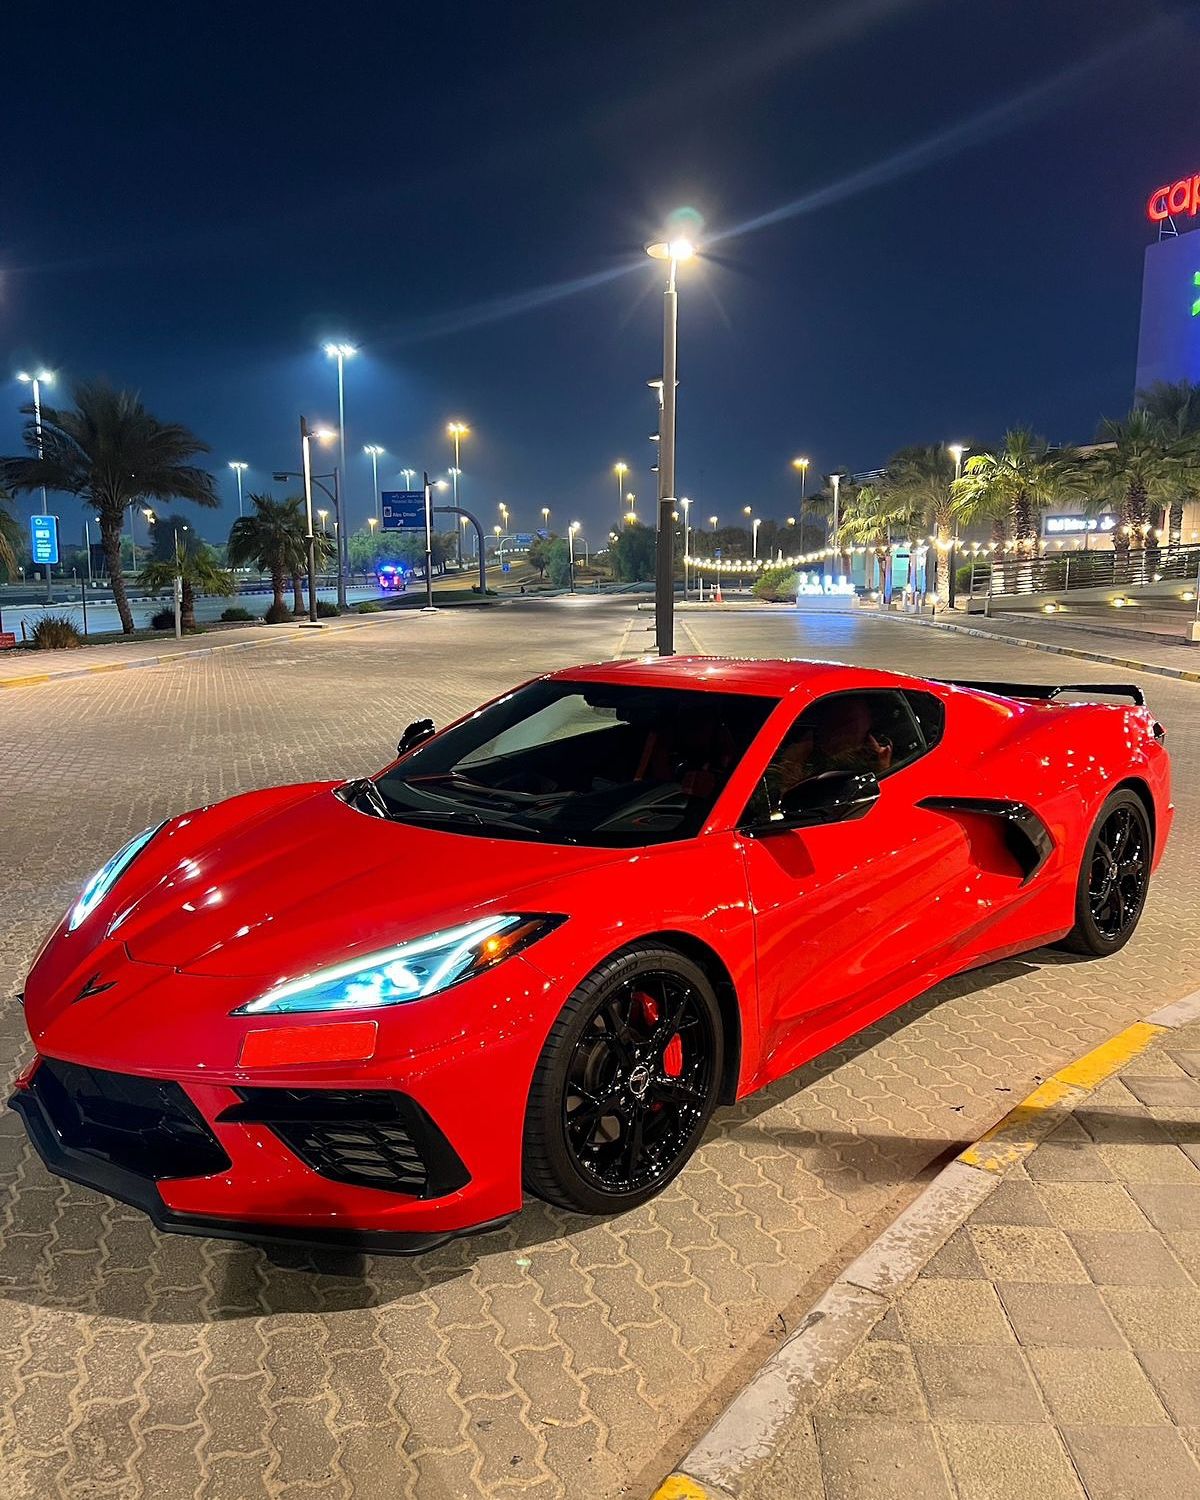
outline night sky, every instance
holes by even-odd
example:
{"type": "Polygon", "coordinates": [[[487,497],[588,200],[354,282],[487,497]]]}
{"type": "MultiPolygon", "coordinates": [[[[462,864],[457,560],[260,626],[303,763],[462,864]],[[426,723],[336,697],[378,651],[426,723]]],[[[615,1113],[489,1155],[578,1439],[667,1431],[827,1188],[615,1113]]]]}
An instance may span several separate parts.
{"type": "MultiPolygon", "coordinates": [[[[209,443],[225,506],[202,530],[221,537],[237,507],[229,458],[249,461],[248,489],[269,488],[271,469],[297,466],[297,416],[336,421],[336,372],[319,347],[329,337],[361,345],[346,374],[351,524],[370,507],[369,442],[385,445],[381,482],[405,465],[445,472],[447,419],[469,421],[462,496],[490,526],[502,499],[525,530],[548,504],[558,526],[578,517],[598,542],[616,515],[615,460],[629,461],[642,517],[651,518],[654,404],[645,382],[660,372],[661,268],[640,252],[676,207],[702,213],[710,254],[681,275],[678,485],[703,516],[794,511],[793,454],[806,453],[818,470],[872,468],[903,442],[964,439],[982,446],[1019,421],[1058,441],[1083,441],[1132,398],[1147,193],[1159,183],[1200,171],[1200,27],[1195,6],[1072,0],[844,0],[822,5],[753,0],[656,4],[66,4],[5,8],[4,187],[0,209],[1,452],[17,451],[18,368],[45,364],[66,380],[103,374],[138,389],[156,415],[188,424],[209,443]],[[741,227],[791,203],[796,210],[758,228],[741,227]]],[[[58,501],[68,537],[79,508],[58,501]]]]}

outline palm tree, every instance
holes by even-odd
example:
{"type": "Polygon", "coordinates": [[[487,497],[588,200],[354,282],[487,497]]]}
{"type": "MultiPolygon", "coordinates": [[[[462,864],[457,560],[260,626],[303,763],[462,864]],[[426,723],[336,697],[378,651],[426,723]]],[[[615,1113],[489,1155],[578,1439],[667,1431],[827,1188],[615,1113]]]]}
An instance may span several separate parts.
{"type": "Polygon", "coordinates": [[[955,462],[944,443],[906,446],[891,458],[886,467],[886,486],[898,497],[902,496],[908,509],[923,516],[925,530],[932,530],[937,548],[937,597],[942,604],[949,605],[949,577],[948,554],[954,519],[954,496],[955,462]]]}
{"type": "Polygon", "coordinates": [[[1173,429],[1145,408],[1136,408],[1123,419],[1108,419],[1101,424],[1100,444],[1087,462],[1097,502],[1117,505],[1119,523],[1112,542],[1119,559],[1128,560],[1131,548],[1138,553],[1138,572],[1145,571],[1145,551],[1152,528],[1151,510],[1171,505],[1186,482],[1200,471],[1200,457],[1194,437],[1179,437],[1173,429]]]}
{"type": "Polygon", "coordinates": [[[1184,461],[1177,491],[1170,498],[1166,516],[1169,547],[1178,547],[1182,539],[1182,520],[1185,501],[1195,497],[1200,486],[1195,464],[1188,461],[1194,456],[1192,451],[1200,447],[1200,387],[1186,380],[1175,382],[1157,382],[1147,390],[1138,393],[1137,405],[1163,424],[1170,437],[1175,450],[1184,461]]]}
{"type": "Polygon", "coordinates": [[[35,428],[30,404],[21,409],[31,418],[24,430],[24,442],[31,456],[0,459],[0,481],[17,493],[43,488],[72,494],[96,510],[109,577],[124,633],[132,633],[133,622],[121,569],[121,531],[127,506],[140,501],[181,499],[214,508],[218,503],[211,474],[190,462],[208,446],[182,425],[162,423],[147,411],[136,393],[119,390],[102,381],[77,384],[72,390],[73,410],[42,406],[40,435],[35,428]],[[37,456],[40,441],[44,457],[37,456]]]}
{"type": "MultiPolygon", "coordinates": [[[[15,577],[18,569],[17,558],[17,549],[20,539],[19,527],[15,519],[6,508],[4,504],[0,503],[0,568],[10,582],[15,577]]],[[[9,496],[0,489],[0,502],[7,500],[9,496]]]]}
{"type": "Polygon", "coordinates": [[[908,496],[903,492],[891,490],[885,483],[877,486],[862,486],[853,492],[847,509],[841,513],[837,537],[839,544],[861,544],[866,547],[869,567],[866,581],[868,589],[873,587],[876,562],[881,564],[883,572],[882,591],[887,598],[891,592],[891,541],[900,535],[913,542],[921,526],[920,513],[912,505],[908,496]]]}
{"type": "Polygon", "coordinates": [[[230,574],[219,566],[211,549],[198,539],[193,540],[190,535],[182,539],[176,538],[175,552],[170,560],[153,559],[145,564],[139,575],[138,582],[153,593],[173,587],[177,576],[181,581],[180,623],[183,630],[194,631],[196,627],[195,612],[195,595],[197,591],[207,595],[230,596],[235,593],[235,584],[230,574]]]}
{"type": "MultiPolygon", "coordinates": [[[[1039,511],[1054,503],[1084,493],[1086,476],[1073,449],[1051,450],[1046,442],[1028,429],[1020,428],[1008,431],[1003,447],[996,453],[980,453],[967,460],[964,476],[953,485],[953,510],[966,521],[990,517],[994,525],[1002,519],[1018,552],[1036,550],[1039,511]]],[[[1030,580],[1029,569],[1024,570],[1025,577],[1030,580]]]]}
{"type": "MultiPolygon", "coordinates": [[[[278,501],[271,494],[250,494],[246,498],[253,509],[234,522],[229,534],[227,557],[230,567],[251,567],[270,574],[274,598],[273,608],[277,614],[286,611],[284,596],[287,578],[294,580],[298,612],[303,609],[298,580],[307,568],[306,524],[301,498],[294,495],[278,501]]],[[[325,538],[318,534],[315,539],[318,559],[329,549],[325,538]]]]}

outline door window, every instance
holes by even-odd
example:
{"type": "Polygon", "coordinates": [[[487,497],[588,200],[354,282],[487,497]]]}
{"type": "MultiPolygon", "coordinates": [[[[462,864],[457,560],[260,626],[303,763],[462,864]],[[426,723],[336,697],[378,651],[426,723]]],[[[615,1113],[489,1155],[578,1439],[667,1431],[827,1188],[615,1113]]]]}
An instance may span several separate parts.
{"type": "Polygon", "coordinates": [[[832,693],[807,706],[784,736],[746,810],[745,821],[762,822],[778,812],[783,795],[804,781],[830,771],[870,771],[881,779],[914,762],[931,746],[906,694],[888,689],[832,693]]]}

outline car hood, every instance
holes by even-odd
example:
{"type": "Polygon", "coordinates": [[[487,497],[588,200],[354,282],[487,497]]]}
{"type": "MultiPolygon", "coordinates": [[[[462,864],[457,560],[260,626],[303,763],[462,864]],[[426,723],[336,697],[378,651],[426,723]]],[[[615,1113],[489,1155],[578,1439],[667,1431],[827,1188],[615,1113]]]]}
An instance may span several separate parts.
{"type": "Polygon", "coordinates": [[[331,961],[374,950],[498,909],[554,910],[554,882],[579,871],[628,858],[628,851],[548,845],[521,840],[476,837],[379,819],[352,809],[328,785],[302,791],[295,801],[256,810],[254,796],[237,800],[247,805],[239,818],[197,816],[183,838],[171,824],[170,857],[140,871],[138,859],[117,885],[105,938],[123,945],[133,960],[208,976],[284,978],[331,961]]]}

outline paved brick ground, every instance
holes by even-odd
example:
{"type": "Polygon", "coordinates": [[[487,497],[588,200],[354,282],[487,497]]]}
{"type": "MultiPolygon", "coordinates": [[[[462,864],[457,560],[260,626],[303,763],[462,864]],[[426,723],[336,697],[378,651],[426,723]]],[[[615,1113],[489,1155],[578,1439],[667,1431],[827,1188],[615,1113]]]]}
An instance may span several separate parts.
{"type": "MultiPolygon", "coordinates": [[[[26,1147],[15,1116],[0,1118],[0,1495],[141,1497],[376,1496],[603,1496],[647,1493],[823,1284],[911,1197],[922,1174],[977,1135],[1041,1077],[1155,1005],[1195,987],[1200,934],[1197,912],[1199,687],[1146,678],[1177,755],[1183,816],[1137,941],[1104,966],[1040,954],[950,982],[759,1097],[719,1113],[696,1160],[659,1200],[615,1221],[583,1221],[533,1203],[507,1228],[412,1261],[378,1258],[315,1262],[224,1243],[159,1236],[133,1211],[49,1179],[26,1147]]],[[[576,598],[487,612],[392,617],[347,635],[6,693],[0,700],[0,754],[7,769],[0,811],[0,996],[14,993],[42,930],[98,861],[132,831],[180,808],[268,782],[362,772],[381,763],[407,719],[431,710],[439,720],[541,667],[645,646],[649,621],[625,603],[576,598]]],[[[705,649],[834,656],[936,673],[1054,677],[1061,663],[1015,648],[877,621],[735,615],[687,619],[705,649]]],[[[0,1012],[0,1040],[14,1069],[27,1053],[17,1010],[0,1012]]],[[[1073,662],[1071,674],[1098,680],[1112,672],[1073,662]]]]}
{"type": "Polygon", "coordinates": [[[1195,1500],[1200,1491],[1200,1031],[1196,1024],[1171,1033],[1096,1092],[1027,1158],[966,1221],[840,1370],[810,1416],[796,1422],[772,1457],[748,1479],[743,1500],[884,1500],[893,1496],[973,1500],[1195,1500]]]}

